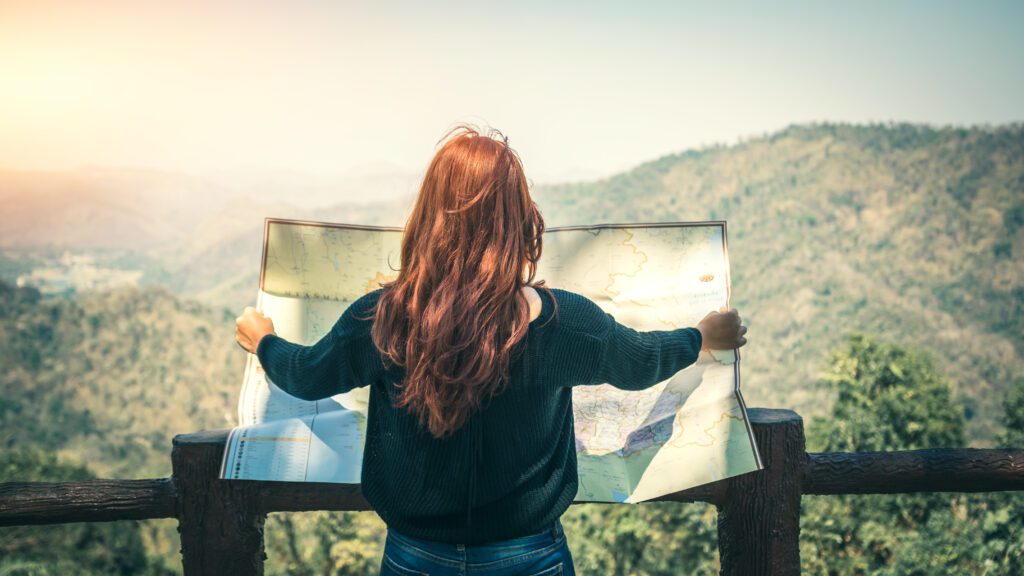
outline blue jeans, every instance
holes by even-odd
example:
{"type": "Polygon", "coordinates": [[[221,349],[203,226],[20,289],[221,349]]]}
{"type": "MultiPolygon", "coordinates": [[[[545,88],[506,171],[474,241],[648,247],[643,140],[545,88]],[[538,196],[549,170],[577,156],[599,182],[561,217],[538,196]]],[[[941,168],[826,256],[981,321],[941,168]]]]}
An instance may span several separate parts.
{"type": "Polygon", "coordinates": [[[477,575],[496,576],[517,575],[532,576],[575,575],[573,563],[561,522],[557,519],[552,527],[536,534],[478,545],[452,544],[429,541],[411,537],[388,529],[380,570],[380,575],[417,576],[454,576],[477,575]]]}

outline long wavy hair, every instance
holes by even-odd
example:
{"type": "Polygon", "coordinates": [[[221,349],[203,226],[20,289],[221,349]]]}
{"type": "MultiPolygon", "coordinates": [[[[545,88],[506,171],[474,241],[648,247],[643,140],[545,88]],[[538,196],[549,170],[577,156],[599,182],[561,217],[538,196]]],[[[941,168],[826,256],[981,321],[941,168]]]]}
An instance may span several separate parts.
{"type": "Polygon", "coordinates": [[[404,367],[405,375],[395,406],[408,408],[435,438],[442,438],[461,428],[475,410],[508,387],[511,364],[519,357],[530,322],[530,307],[522,289],[525,284],[549,291],[542,281],[533,283],[543,245],[544,219],[530,195],[521,160],[500,131],[491,128],[485,136],[474,126],[459,123],[445,133],[424,177],[415,205],[406,223],[401,246],[401,266],[396,280],[383,284],[372,327],[372,340],[387,364],[404,367]]]}

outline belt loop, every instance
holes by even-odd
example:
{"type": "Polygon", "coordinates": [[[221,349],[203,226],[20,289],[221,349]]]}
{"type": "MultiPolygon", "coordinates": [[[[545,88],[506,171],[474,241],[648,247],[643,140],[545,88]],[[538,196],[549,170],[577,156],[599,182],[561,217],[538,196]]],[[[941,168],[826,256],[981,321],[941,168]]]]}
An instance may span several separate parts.
{"type": "Polygon", "coordinates": [[[556,520],[551,529],[551,532],[553,540],[557,540],[559,536],[559,523],[557,519],[556,520]]]}

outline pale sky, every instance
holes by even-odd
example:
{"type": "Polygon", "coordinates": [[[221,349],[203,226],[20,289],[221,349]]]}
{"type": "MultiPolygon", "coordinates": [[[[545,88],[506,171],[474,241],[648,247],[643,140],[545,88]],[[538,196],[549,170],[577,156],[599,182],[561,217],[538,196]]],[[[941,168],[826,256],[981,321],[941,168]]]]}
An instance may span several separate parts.
{"type": "Polygon", "coordinates": [[[906,121],[945,124],[1001,123],[1024,120],[1024,2],[778,2],[508,1],[350,2],[321,0],[169,1],[0,0],[0,169],[60,170],[86,165],[157,168],[198,174],[275,171],[328,175],[380,164],[421,172],[428,162],[438,139],[456,121],[471,121],[503,130],[535,182],[600,178],[670,153],[714,143],[731,143],[801,121],[906,121]]]}

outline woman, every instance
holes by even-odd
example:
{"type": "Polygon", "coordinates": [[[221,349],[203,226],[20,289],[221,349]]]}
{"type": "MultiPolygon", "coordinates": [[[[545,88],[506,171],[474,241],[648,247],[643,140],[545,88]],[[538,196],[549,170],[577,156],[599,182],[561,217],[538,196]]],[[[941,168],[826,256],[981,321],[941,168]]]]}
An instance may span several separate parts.
{"type": "Polygon", "coordinates": [[[701,348],[730,349],[745,345],[745,330],[735,309],[708,314],[696,327],[640,333],[621,324],[584,296],[533,281],[541,253],[544,220],[530,196],[521,161],[495,129],[486,134],[462,124],[449,132],[431,162],[404,230],[399,277],[355,301],[341,316],[329,334],[313,346],[299,346],[275,335],[272,320],[249,307],[237,321],[239,345],[256,355],[272,381],[286,391],[308,401],[371,385],[361,486],[364,495],[389,528],[380,569],[382,574],[574,574],[574,566],[559,519],[575,497],[578,485],[572,411],[572,386],[608,383],[623,389],[639,390],[654,385],[694,362],[701,348]]]}

